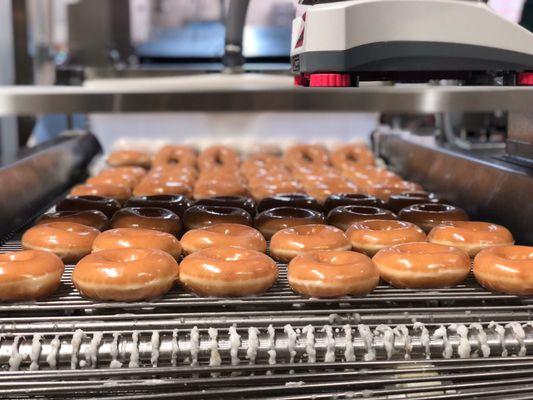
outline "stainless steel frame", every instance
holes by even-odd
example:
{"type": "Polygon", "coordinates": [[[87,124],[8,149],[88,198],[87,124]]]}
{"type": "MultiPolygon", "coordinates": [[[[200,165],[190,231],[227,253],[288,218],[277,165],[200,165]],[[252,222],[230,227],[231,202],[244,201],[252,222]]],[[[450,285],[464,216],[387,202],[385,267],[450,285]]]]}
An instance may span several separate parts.
{"type": "Polygon", "coordinates": [[[125,85],[110,89],[92,89],[81,87],[0,87],[0,115],[34,115],[39,113],[150,112],[211,111],[330,111],[343,112],[374,111],[394,113],[419,114],[446,112],[479,112],[499,110],[529,112],[533,102],[533,87],[455,87],[433,86],[395,87],[378,86],[354,88],[299,88],[290,86],[290,78],[281,82],[279,77],[271,80],[246,81],[225,80],[230,78],[221,76],[215,87],[196,84],[194,78],[172,83],[176,88],[148,89],[132,88],[125,85]]]}
{"type": "Polygon", "coordinates": [[[375,135],[377,151],[389,163],[391,168],[406,178],[420,183],[428,190],[436,192],[467,211],[473,219],[484,220],[500,223],[512,230],[518,243],[533,244],[533,231],[531,223],[533,212],[533,177],[530,169],[505,162],[500,159],[504,151],[477,150],[464,151],[448,148],[431,137],[420,138],[412,135],[391,133],[381,134],[379,132],[375,135]]]}
{"type": "Polygon", "coordinates": [[[52,203],[84,174],[89,163],[100,150],[100,146],[94,136],[82,132],[72,133],[68,136],[61,137],[43,146],[34,148],[5,165],[0,166],[0,180],[1,184],[0,197],[0,241],[15,230],[19,229],[52,203]]]}

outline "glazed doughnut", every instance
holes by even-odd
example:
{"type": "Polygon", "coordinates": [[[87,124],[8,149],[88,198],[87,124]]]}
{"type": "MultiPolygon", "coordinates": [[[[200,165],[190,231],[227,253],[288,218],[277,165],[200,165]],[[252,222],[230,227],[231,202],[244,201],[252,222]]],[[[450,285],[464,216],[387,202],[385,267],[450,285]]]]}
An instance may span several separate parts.
{"type": "Polygon", "coordinates": [[[346,206],[341,206],[335,208],[328,213],[327,219],[327,223],[340,229],[346,231],[354,223],[365,220],[372,219],[392,220],[396,220],[397,216],[388,210],[376,207],[366,206],[359,206],[350,205],[346,206]]]}
{"type": "Polygon", "coordinates": [[[115,199],[121,203],[123,203],[131,197],[131,190],[127,187],[122,185],[118,185],[101,183],[102,184],[83,184],[74,186],[71,190],[69,196],[73,197],[86,196],[93,196],[106,197],[115,199]]]}
{"type": "Polygon", "coordinates": [[[327,198],[334,194],[343,193],[358,193],[358,188],[353,184],[345,180],[339,178],[335,178],[329,181],[323,180],[319,183],[304,185],[305,191],[310,195],[316,198],[320,203],[324,203],[327,198]]]}
{"type": "Polygon", "coordinates": [[[282,182],[269,184],[261,184],[254,186],[249,186],[250,193],[254,199],[258,202],[266,198],[275,197],[282,194],[289,193],[298,193],[302,192],[301,186],[295,181],[291,180],[287,180],[282,182]]]}
{"type": "Polygon", "coordinates": [[[184,182],[179,180],[173,180],[157,178],[147,176],[136,186],[133,192],[134,196],[142,196],[165,195],[182,195],[188,197],[192,196],[192,190],[191,186],[184,182]]]}
{"type": "Polygon", "coordinates": [[[524,296],[528,296],[533,295],[533,247],[525,246],[497,246],[482,250],[475,256],[473,270],[475,277],[480,284],[488,290],[524,296]]]}
{"type": "Polygon", "coordinates": [[[121,206],[119,202],[115,199],[98,196],[77,196],[66,198],[56,205],[56,211],[74,211],[97,210],[103,212],[109,220],[110,220],[116,211],[120,210],[121,206]]]}
{"type": "Polygon", "coordinates": [[[514,240],[511,232],[502,226],[490,223],[482,222],[460,221],[451,221],[437,226],[431,230],[428,236],[428,241],[430,242],[459,248],[465,251],[472,257],[485,248],[504,245],[509,246],[514,244],[514,240]]]}
{"type": "Polygon", "coordinates": [[[170,211],[162,208],[152,207],[133,207],[129,208],[124,208],[117,212],[115,214],[111,220],[111,228],[115,229],[120,228],[139,228],[150,229],[169,233],[175,236],[179,235],[182,229],[182,224],[181,219],[177,215],[170,211]]]}
{"type": "Polygon", "coordinates": [[[229,175],[222,179],[198,179],[194,187],[194,192],[193,196],[196,200],[218,196],[248,196],[248,191],[245,185],[229,175]]]}
{"type": "Polygon", "coordinates": [[[177,258],[181,255],[181,246],[179,241],[172,235],[168,233],[151,229],[133,228],[120,228],[106,231],[97,236],[93,243],[92,250],[94,252],[106,250],[130,248],[149,249],[156,249],[164,251],[171,255],[172,257],[177,258]]]}
{"type": "Polygon", "coordinates": [[[342,170],[343,169],[357,167],[361,165],[373,165],[375,162],[374,156],[371,150],[365,144],[348,144],[337,148],[331,154],[331,162],[334,167],[342,170]]]}
{"type": "Polygon", "coordinates": [[[329,155],[327,149],[320,145],[296,145],[287,149],[284,159],[286,164],[289,168],[295,168],[301,166],[319,166],[329,165],[329,155]]]}
{"type": "Polygon", "coordinates": [[[118,150],[111,153],[107,158],[107,164],[114,167],[131,166],[137,166],[145,168],[149,168],[151,164],[151,159],[150,155],[146,153],[141,151],[131,150],[118,150]]]}
{"type": "Polygon", "coordinates": [[[410,206],[415,204],[432,203],[438,203],[442,201],[438,198],[435,194],[431,193],[416,191],[418,192],[404,192],[399,194],[391,195],[383,208],[385,208],[395,213],[399,213],[402,209],[410,206]]]}
{"type": "Polygon", "coordinates": [[[21,241],[24,248],[31,250],[41,250],[53,252],[58,256],[66,263],[70,263],[75,262],[91,252],[93,242],[100,233],[97,229],[88,226],[75,223],[59,222],[52,222],[35,226],[26,231],[23,235],[21,241]]]}
{"type": "Polygon", "coordinates": [[[326,199],[324,203],[324,211],[326,215],[332,210],[337,207],[350,205],[361,206],[367,206],[380,208],[384,208],[384,202],[376,197],[364,194],[352,193],[339,193],[337,194],[333,194],[326,199]]]}
{"type": "Polygon", "coordinates": [[[11,252],[0,254],[0,301],[24,301],[41,299],[53,294],[59,287],[64,269],[64,265],[60,258],[48,251],[28,250],[23,251],[11,252]]]}
{"type": "Polygon", "coordinates": [[[118,167],[108,168],[101,171],[98,175],[105,175],[109,174],[114,175],[118,173],[130,176],[133,176],[139,181],[147,175],[147,172],[145,168],[134,166],[124,166],[118,167]]]}
{"type": "Polygon", "coordinates": [[[173,286],[179,275],[179,267],[174,258],[166,252],[156,249],[115,249],[96,252],[88,255],[78,262],[72,273],[72,280],[81,295],[97,300],[108,301],[138,301],[152,299],[163,295],[173,286]]]}
{"type": "Polygon", "coordinates": [[[367,194],[372,195],[386,202],[391,196],[403,193],[407,191],[418,191],[422,190],[422,186],[418,184],[412,182],[404,181],[400,181],[402,182],[397,182],[381,184],[375,184],[365,187],[364,190],[367,194]]]}
{"type": "Polygon", "coordinates": [[[467,221],[469,218],[465,211],[459,208],[450,205],[431,203],[424,203],[420,204],[416,204],[403,209],[399,212],[399,219],[402,220],[413,223],[423,229],[427,234],[436,226],[448,221],[467,221]]]}
{"type": "Polygon", "coordinates": [[[197,158],[195,150],[190,147],[186,146],[178,145],[166,145],[159,150],[154,157],[153,162],[154,167],[170,165],[175,165],[183,167],[195,167],[197,158]]]}
{"type": "Polygon", "coordinates": [[[255,216],[256,212],[256,204],[254,200],[248,197],[240,196],[213,196],[215,197],[206,198],[198,200],[193,205],[217,206],[226,207],[233,207],[240,208],[247,212],[252,216],[255,216]]]}
{"type": "Polygon", "coordinates": [[[372,258],[379,271],[382,279],[399,288],[421,289],[426,288],[442,288],[451,286],[461,283],[468,275],[470,271],[470,259],[464,251],[454,247],[424,242],[415,242],[396,245],[381,250],[372,258]]]}
{"type": "Polygon", "coordinates": [[[381,220],[374,219],[370,220],[365,220],[355,223],[347,230],[346,234],[354,250],[368,255],[373,256],[380,250],[384,248],[399,244],[413,242],[422,242],[426,241],[426,235],[420,228],[413,224],[407,222],[392,220],[381,220]]]}
{"type": "Polygon", "coordinates": [[[373,291],[379,282],[379,272],[371,260],[365,255],[349,251],[316,251],[296,256],[288,265],[288,283],[294,291],[309,297],[320,298],[334,298],[348,295],[359,296],[365,295],[373,291]]]}
{"type": "Polygon", "coordinates": [[[211,146],[202,151],[198,157],[198,166],[201,171],[216,168],[220,168],[234,170],[238,170],[240,163],[240,159],[237,153],[231,148],[224,146],[211,146]]]}
{"type": "Polygon", "coordinates": [[[105,230],[109,222],[107,217],[103,212],[96,210],[83,210],[81,211],[59,211],[45,214],[38,219],[35,224],[38,225],[53,222],[71,222],[92,227],[100,231],[105,230]]]}
{"type": "Polygon", "coordinates": [[[233,297],[240,296],[247,296],[262,293],[271,287],[277,279],[278,271],[276,263],[269,257],[261,252],[235,247],[211,247],[193,253],[184,258],[180,266],[180,280],[184,287],[200,295],[209,296],[229,296],[233,297]]]}
{"type": "MultiPolygon", "coordinates": [[[[98,173],[97,176],[101,181],[100,183],[106,183],[106,178],[110,183],[114,184],[118,183],[130,187],[131,189],[141,181],[147,174],[146,170],[140,167],[117,167],[105,169],[98,173]]],[[[93,183],[88,180],[87,183],[93,183]]]]}
{"type": "Polygon", "coordinates": [[[351,249],[351,245],[343,231],[332,226],[316,224],[302,225],[284,229],[277,232],[272,236],[270,243],[270,253],[273,258],[278,261],[287,263],[296,256],[309,252],[322,250],[341,251],[346,251],[351,249]]]}
{"type": "Polygon", "coordinates": [[[235,246],[257,251],[264,253],[267,247],[266,241],[262,234],[255,229],[245,225],[229,223],[218,224],[191,230],[185,233],[181,240],[181,244],[186,255],[206,248],[213,247],[235,246]]]}
{"type": "Polygon", "coordinates": [[[221,223],[231,223],[252,226],[252,218],[250,214],[241,208],[233,207],[212,206],[200,205],[196,205],[189,208],[184,214],[184,225],[187,230],[196,229],[221,223]]]}
{"type": "Polygon", "coordinates": [[[88,178],[85,183],[91,185],[98,185],[102,184],[107,185],[112,185],[125,186],[131,190],[138,184],[139,180],[136,176],[126,175],[119,173],[114,174],[110,173],[104,174],[99,174],[95,176],[88,178]]]}
{"type": "Polygon", "coordinates": [[[323,211],[323,207],[320,205],[316,199],[306,194],[294,193],[287,193],[265,198],[260,201],[257,206],[257,212],[260,213],[274,208],[283,207],[290,207],[303,208],[321,212],[323,211]]]}
{"type": "Polygon", "coordinates": [[[260,231],[268,241],[277,231],[287,228],[301,225],[314,224],[324,224],[325,222],[324,215],[320,212],[303,208],[289,207],[279,207],[265,211],[257,215],[254,221],[254,227],[260,231]]]}
{"type": "Polygon", "coordinates": [[[131,198],[126,202],[125,207],[153,207],[162,208],[170,211],[182,218],[185,211],[193,205],[193,201],[186,197],[181,195],[155,195],[151,196],[140,196],[131,198]]]}
{"type": "Polygon", "coordinates": [[[386,169],[368,165],[341,170],[342,175],[353,182],[357,185],[363,187],[371,186],[375,184],[389,184],[397,182],[401,182],[404,180],[398,175],[386,169]]]}
{"type": "Polygon", "coordinates": [[[146,177],[154,180],[165,181],[180,182],[189,186],[193,186],[198,176],[197,170],[191,167],[182,167],[178,165],[168,164],[169,165],[155,167],[151,169],[149,173],[146,177]]]}

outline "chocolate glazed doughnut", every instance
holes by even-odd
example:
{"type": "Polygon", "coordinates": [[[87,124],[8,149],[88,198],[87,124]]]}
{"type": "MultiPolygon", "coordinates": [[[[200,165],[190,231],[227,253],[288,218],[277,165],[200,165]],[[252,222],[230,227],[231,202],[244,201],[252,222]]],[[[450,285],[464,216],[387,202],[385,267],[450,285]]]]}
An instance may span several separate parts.
{"type": "Polygon", "coordinates": [[[399,213],[402,209],[410,206],[415,204],[430,203],[440,203],[441,201],[436,195],[432,193],[423,192],[417,191],[419,192],[405,192],[398,195],[391,195],[386,203],[384,207],[385,208],[395,213],[399,213]]]}
{"type": "Polygon", "coordinates": [[[286,194],[282,194],[270,197],[267,197],[263,199],[258,203],[257,210],[258,213],[268,210],[281,207],[291,207],[302,208],[322,212],[323,208],[316,199],[310,196],[305,194],[295,193],[290,193],[286,194]]]}
{"type": "Polygon", "coordinates": [[[184,225],[187,230],[196,229],[221,223],[232,223],[250,226],[252,225],[252,218],[250,214],[241,208],[233,207],[199,205],[195,205],[187,210],[184,215],[184,225]]]}
{"type": "Polygon", "coordinates": [[[341,206],[336,208],[329,212],[327,219],[328,224],[336,227],[345,231],[355,222],[372,219],[391,220],[396,220],[397,216],[393,213],[391,211],[376,207],[366,206],[352,206],[341,206]]]}
{"type": "Polygon", "coordinates": [[[168,210],[162,208],[152,207],[133,207],[129,208],[123,208],[114,215],[111,221],[111,228],[140,228],[156,230],[169,233],[176,236],[179,235],[182,229],[182,225],[180,217],[168,210]]]}
{"type": "Polygon", "coordinates": [[[384,208],[384,202],[374,196],[364,194],[348,193],[340,193],[331,195],[325,200],[324,205],[324,211],[326,215],[332,210],[337,207],[350,205],[363,206],[367,206],[380,208],[384,208]]]}
{"type": "Polygon", "coordinates": [[[422,204],[416,204],[403,209],[399,212],[399,219],[405,221],[413,223],[423,229],[427,234],[436,226],[448,221],[467,221],[469,218],[465,211],[459,208],[446,204],[424,203],[422,204]]]}
{"type": "Polygon", "coordinates": [[[254,225],[265,237],[268,241],[277,231],[287,228],[301,225],[314,224],[324,224],[325,220],[324,215],[320,212],[303,208],[289,207],[279,207],[277,208],[271,209],[258,214],[254,221],[254,225]]]}
{"type": "Polygon", "coordinates": [[[154,195],[152,196],[140,196],[131,198],[126,202],[125,207],[152,207],[163,208],[172,212],[182,218],[186,210],[193,205],[193,201],[182,195],[154,195]]]}
{"type": "Polygon", "coordinates": [[[206,198],[198,200],[193,205],[215,206],[228,207],[234,207],[243,209],[247,212],[253,217],[256,213],[256,204],[254,200],[248,197],[240,196],[213,196],[215,197],[206,198]]]}
{"type": "Polygon", "coordinates": [[[93,227],[102,232],[107,227],[109,222],[107,217],[103,212],[96,210],[83,210],[81,211],[59,211],[45,214],[38,219],[35,223],[35,225],[43,224],[53,222],[71,222],[93,227]]]}
{"type": "Polygon", "coordinates": [[[109,220],[110,220],[116,211],[120,210],[121,206],[119,202],[115,199],[97,196],[79,196],[75,197],[66,198],[56,205],[56,211],[73,211],[96,210],[103,212],[109,220]]]}

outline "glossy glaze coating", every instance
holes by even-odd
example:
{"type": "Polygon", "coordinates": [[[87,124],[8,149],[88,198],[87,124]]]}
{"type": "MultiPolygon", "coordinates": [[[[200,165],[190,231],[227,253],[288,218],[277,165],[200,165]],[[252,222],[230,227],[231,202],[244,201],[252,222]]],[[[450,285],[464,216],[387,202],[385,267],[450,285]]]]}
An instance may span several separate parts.
{"type": "Polygon", "coordinates": [[[114,175],[118,173],[130,176],[134,176],[139,181],[148,174],[147,173],[146,169],[136,166],[123,166],[121,167],[117,167],[107,168],[100,171],[99,175],[104,175],[109,174],[114,175]]]}
{"type": "Polygon", "coordinates": [[[185,233],[181,240],[182,247],[185,253],[189,254],[206,248],[213,247],[234,246],[262,252],[266,252],[267,245],[264,237],[259,231],[251,227],[245,225],[228,223],[222,223],[214,225],[192,230],[185,233]]]}
{"type": "Polygon", "coordinates": [[[331,152],[331,163],[335,168],[342,169],[358,167],[362,165],[373,165],[375,162],[374,156],[371,150],[365,144],[347,144],[337,148],[331,152]]]}
{"type": "Polygon", "coordinates": [[[308,195],[300,193],[288,193],[286,194],[282,194],[270,197],[263,198],[257,205],[257,212],[260,213],[274,208],[283,207],[290,207],[303,208],[317,211],[321,213],[323,209],[316,199],[308,195]]]}
{"type": "Polygon", "coordinates": [[[133,193],[136,197],[141,196],[168,195],[181,195],[189,197],[192,196],[192,187],[185,182],[179,180],[165,179],[147,176],[134,188],[133,193]]]}
{"type": "Polygon", "coordinates": [[[169,253],[172,257],[177,258],[181,255],[181,246],[179,241],[172,235],[168,233],[151,229],[133,228],[120,228],[106,231],[97,236],[93,243],[92,250],[94,252],[106,250],[130,248],[149,249],[158,249],[169,253]]]}
{"type": "Polygon", "coordinates": [[[240,163],[240,159],[237,153],[231,148],[224,146],[211,146],[201,152],[198,157],[197,163],[200,170],[205,170],[217,168],[224,168],[234,170],[238,170],[240,163]]]}
{"type": "Polygon", "coordinates": [[[399,219],[405,221],[414,223],[428,233],[436,226],[447,221],[465,221],[469,219],[465,211],[459,208],[445,204],[424,203],[422,204],[416,204],[403,209],[399,212],[399,219]]]}
{"type": "Polygon", "coordinates": [[[514,240],[510,231],[501,225],[483,222],[463,221],[451,221],[437,226],[431,230],[428,236],[428,241],[434,243],[452,246],[460,248],[468,253],[472,258],[483,249],[491,247],[505,245],[509,246],[514,244],[514,240]]]}
{"type": "Polygon", "coordinates": [[[322,204],[327,200],[327,198],[335,194],[342,193],[356,193],[360,190],[354,184],[340,177],[326,178],[322,178],[318,177],[316,182],[303,183],[306,193],[314,197],[322,204]]]}
{"type": "Polygon", "coordinates": [[[193,205],[193,201],[188,198],[188,197],[180,195],[154,195],[152,196],[140,196],[131,198],[126,202],[125,207],[157,207],[166,209],[174,213],[182,218],[185,211],[193,205]]]}
{"type": "Polygon", "coordinates": [[[102,184],[107,185],[113,185],[126,186],[131,190],[138,184],[140,180],[136,177],[132,175],[126,175],[119,172],[115,173],[107,172],[106,173],[102,173],[92,177],[88,178],[85,183],[92,185],[98,185],[102,184]]]}
{"type": "Polygon", "coordinates": [[[246,186],[234,176],[229,174],[223,178],[199,178],[195,184],[193,197],[197,200],[219,196],[248,196],[248,190],[246,186]]]}
{"type": "Polygon", "coordinates": [[[364,190],[367,194],[372,195],[386,202],[391,196],[396,195],[403,193],[407,191],[420,191],[423,189],[421,185],[413,182],[403,181],[399,181],[401,182],[381,183],[373,184],[364,188],[364,190]]]}
{"type": "Polygon", "coordinates": [[[313,145],[304,144],[293,146],[287,149],[284,158],[286,165],[291,168],[306,166],[319,166],[328,165],[330,161],[327,149],[321,145],[313,145]]]}
{"type": "Polygon", "coordinates": [[[252,226],[252,218],[249,213],[240,208],[234,207],[210,206],[200,205],[196,205],[189,208],[184,215],[184,225],[187,230],[196,229],[221,223],[231,223],[252,226]]]}
{"type": "Polygon", "coordinates": [[[153,249],[116,249],[114,250],[106,250],[90,254],[78,262],[72,274],[72,281],[82,295],[91,298],[98,300],[125,301],[137,301],[155,298],[164,294],[173,286],[179,275],[179,267],[174,258],[164,251],[153,249]]]}
{"type": "Polygon", "coordinates": [[[527,246],[497,246],[480,251],[475,257],[473,271],[476,278],[479,283],[486,288],[492,291],[507,293],[525,296],[529,296],[533,295],[533,247],[527,246]]]}
{"type": "Polygon", "coordinates": [[[332,210],[337,207],[350,205],[361,206],[367,206],[374,207],[383,208],[384,202],[376,197],[364,194],[350,193],[341,193],[337,194],[334,194],[330,196],[325,200],[324,205],[324,211],[326,215],[332,210]]]}
{"type": "Polygon", "coordinates": [[[159,150],[154,157],[153,162],[154,167],[170,165],[173,165],[185,167],[194,167],[196,164],[196,151],[192,148],[188,146],[178,145],[166,145],[159,150]]]}
{"type": "Polygon", "coordinates": [[[467,253],[457,248],[424,242],[414,242],[387,247],[379,251],[372,259],[378,268],[382,279],[399,288],[440,288],[452,286],[461,283],[468,275],[470,271],[470,259],[467,253]]]}
{"type": "Polygon", "coordinates": [[[154,207],[131,207],[129,208],[124,208],[117,212],[111,220],[110,227],[114,229],[119,228],[140,228],[156,230],[169,233],[176,236],[180,234],[182,227],[181,219],[177,215],[166,209],[154,207]]]}
{"type": "Polygon", "coordinates": [[[278,275],[277,265],[271,258],[261,252],[235,247],[211,247],[193,253],[184,258],[180,266],[180,280],[184,287],[198,294],[206,296],[245,296],[262,293],[272,286],[276,280],[278,275]]]}
{"type": "Polygon", "coordinates": [[[93,242],[100,233],[97,229],[88,226],[70,222],[52,222],[35,226],[27,230],[23,235],[21,240],[22,244],[25,249],[51,251],[61,258],[66,263],[70,263],[75,262],[91,252],[93,242]]]}
{"type": "Polygon", "coordinates": [[[254,227],[260,231],[265,237],[268,240],[277,232],[283,229],[300,225],[315,224],[324,224],[325,220],[324,215],[320,212],[303,208],[289,207],[280,207],[264,211],[257,215],[254,221],[254,227]]]}
{"type": "Polygon", "coordinates": [[[115,199],[122,203],[131,197],[131,191],[128,187],[120,185],[100,183],[101,184],[83,184],[74,186],[71,190],[69,195],[70,197],[87,196],[94,196],[107,197],[115,199]]]}
{"type": "Polygon", "coordinates": [[[9,252],[0,254],[0,301],[21,301],[34,300],[44,298],[55,292],[60,285],[60,281],[64,270],[64,265],[60,258],[50,252],[46,251],[24,250],[26,251],[9,252]]]}
{"type": "Polygon", "coordinates": [[[376,207],[366,206],[350,206],[343,206],[337,207],[329,212],[327,219],[328,224],[336,227],[344,231],[346,231],[353,223],[365,220],[372,219],[394,220],[398,218],[396,215],[388,210],[376,207]]]}
{"type": "Polygon", "coordinates": [[[432,203],[437,203],[441,202],[439,198],[435,195],[431,193],[423,192],[405,192],[395,195],[391,195],[383,208],[385,208],[397,214],[404,208],[408,207],[415,204],[432,203]]]}
{"type": "Polygon", "coordinates": [[[111,152],[107,158],[108,165],[116,167],[127,166],[137,166],[145,168],[149,168],[151,164],[151,158],[149,154],[141,151],[131,150],[118,150],[111,152]]]}
{"type": "Polygon", "coordinates": [[[81,211],[60,211],[48,213],[43,215],[37,220],[35,224],[38,225],[45,223],[56,222],[72,222],[92,227],[101,231],[107,228],[109,222],[107,217],[103,212],[96,210],[83,210],[81,211]]]}
{"type": "Polygon", "coordinates": [[[56,205],[56,211],[73,211],[96,210],[103,212],[109,220],[111,219],[115,212],[118,211],[121,207],[120,203],[115,199],[98,196],[78,196],[74,197],[70,197],[63,200],[56,205]]]}
{"type": "Polygon", "coordinates": [[[334,298],[348,295],[361,296],[372,292],[379,282],[379,273],[372,261],[365,255],[349,251],[316,251],[297,256],[288,264],[288,278],[289,284],[294,291],[309,297],[328,298],[334,298]]]}
{"type": "Polygon", "coordinates": [[[371,256],[375,255],[378,251],[384,248],[399,244],[413,242],[422,242],[426,241],[426,234],[417,226],[408,222],[392,220],[363,220],[355,223],[345,232],[354,250],[371,256]]]}
{"type": "Polygon", "coordinates": [[[255,201],[251,198],[242,196],[213,196],[215,197],[206,198],[198,200],[193,205],[219,206],[226,207],[235,207],[240,208],[248,212],[251,216],[255,216],[256,212],[256,205],[255,201]]]}
{"type": "Polygon", "coordinates": [[[350,250],[351,245],[343,231],[332,226],[316,224],[302,225],[283,229],[275,233],[272,237],[270,243],[270,253],[273,258],[281,262],[288,262],[295,257],[308,252],[321,250],[344,251],[350,250]]]}

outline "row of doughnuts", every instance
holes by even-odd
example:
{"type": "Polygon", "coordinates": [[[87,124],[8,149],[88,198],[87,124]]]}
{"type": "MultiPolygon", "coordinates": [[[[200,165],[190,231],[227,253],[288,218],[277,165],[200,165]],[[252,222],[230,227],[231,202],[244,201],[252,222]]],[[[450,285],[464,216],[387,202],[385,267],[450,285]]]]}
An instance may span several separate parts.
{"type": "Polygon", "coordinates": [[[434,226],[443,221],[456,220],[467,220],[468,216],[463,210],[442,203],[440,199],[432,194],[421,192],[409,192],[391,196],[386,203],[372,196],[360,194],[331,194],[322,205],[316,199],[304,194],[285,194],[265,198],[256,204],[252,198],[236,196],[219,196],[193,201],[182,195],[163,195],[132,197],[122,205],[114,199],[91,196],[80,196],[68,197],[57,204],[56,211],[42,216],[36,223],[43,223],[55,221],[76,222],[89,225],[100,230],[123,227],[141,227],[161,230],[180,236],[183,228],[187,230],[223,222],[244,224],[257,227],[268,239],[278,230],[291,226],[314,223],[327,223],[344,230],[356,222],[367,219],[399,219],[415,223],[428,232],[434,226]]]}
{"type": "Polygon", "coordinates": [[[386,199],[392,194],[421,189],[420,185],[405,181],[399,176],[385,169],[376,167],[372,152],[362,144],[347,144],[330,151],[320,145],[298,145],[288,148],[284,155],[273,154],[265,152],[252,155],[242,162],[236,151],[226,146],[211,146],[198,154],[190,147],[179,145],[166,145],[156,153],[151,163],[146,162],[151,158],[146,153],[128,150],[121,150],[111,153],[107,160],[113,168],[103,174],[106,179],[101,179],[100,174],[75,189],[74,193],[93,194],[107,196],[125,196],[125,190],[112,190],[107,186],[111,183],[128,186],[121,178],[111,182],[108,176],[123,173],[124,168],[146,167],[151,165],[152,169],[142,181],[129,189],[136,195],[173,194],[182,194],[196,199],[220,195],[244,195],[249,194],[256,200],[282,193],[306,192],[322,202],[332,193],[360,192],[386,199]]]}
{"type": "MultiPolygon", "coordinates": [[[[199,154],[186,146],[166,146],[152,158],[126,152],[113,154],[107,159],[111,167],[72,190],[72,196],[57,205],[55,213],[47,214],[38,222],[40,226],[28,230],[23,237],[24,246],[39,253],[44,250],[55,252],[66,262],[78,262],[78,271],[89,265],[136,265],[142,275],[145,253],[102,258],[102,252],[140,250],[163,252],[175,261],[163,269],[169,273],[159,280],[162,286],[149,286],[148,295],[142,289],[142,283],[122,284],[110,298],[94,292],[100,283],[80,278],[74,282],[83,294],[90,297],[122,300],[154,297],[157,289],[167,291],[177,278],[191,290],[204,294],[225,295],[195,285],[204,282],[212,289],[213,278],[200,271],[195,281],[191,272],[182,275],[175,260],[182,248],[188,258],[196,252],[190,242],[199,231],[205,246],[200,251],[220,248],[213,239],[204,239],[208,233],[237,238],[237,242],[228,244],[263,254],[266,248],[265,237],[270,240],[270,254],[279,261],[289,262],[289,282],[296,291],[312,296],[301,287],[313,287],[301,274],[314,268],[302,268],[298,279],[306,285],[300,286],[292,280],[295,262],[303,257],[307,263],[322,263],[324,270],[314,275],[315,288],[328,290],[326,296],[365,293],[333,289],[347,273],[339,269],[343,262],[364,264],[369,277],[375,277],[376,271],[385,280],[400,287],[440,287],[460,282],[458,276],[465,271],[464,263],[457,269],[455,278],[444,283],[433,276],[418,286],[413,279],[428,272],[411,267],[406,272],[396,266],[384,268],[394,257],[386,254],[393,249],[400,264],[407,265],[406,259],[420,256],[423,265],[435,268],[435,257],[441,257],[442,246],[448,247],[458,260],[464,260],[465,250],[470,256],[489,253],[485,247],[514,248],[511,233],[498,225],[470,222],[464,211],[446,204],[435,195],[421,191],[421,187],[375,165],[372,153],[364,146],[348,145],[329,153],[322,146],[305,146],[292,147],[283,156],[261,153],[242,161],[233,150],[220,146],[213,147],[199,154]],[[228,222],[255,226],[259,231],[246,227],[247,236],[220,224],[228,222]],[[165,239],[160,235],[152,241],[143,236],[143,228],[163,232],[174,240],[165,239]],[[103,244],[113,236],[120,243],[130,243],[127,249],[106,248],[103,244]],[[134,240],[121,237],[135,232],[146,239],[134,240]],[[329,276],[332,280],[327,284],[320,282],[319,276],[329,276]],[[249,192],[259,203],[241,196],[249,192]],[[184,224],[188,232],[178,242],[184,224]],[[307,241],[318,243],[302,251],[307,241]],[[297,192],[312,192],[318,199],[297,192]],[[186,197],[191,195],[199,199],[194,203],[186,197]],[[315,257],[308,256],[314,252],[326,253],[315,257]],[[133,298],[123,293],[133,289],[133,298]],[[104,193],[112,198],[93,197],[104,193]],[[283,195],[287,191],[297,194],[283,195]],[[100,233],[109,227],[114,229],[100,233]]],[[[527,295],[527,275],[515,273],[514,278],[498,279],[511,268],[501,269],[501,259],[491,273],[475,274],[484,287],[527,295]],[[497,286],[510,281],[516,286],[497,286]]],[[[211,250],[210,265],[227,257],[211,250]]],[[[272,273],[261,283],[270,282],[273,270],[265,268],[272,273]]],[[[244,257],[227,251],[228,257],[244,257]]],[[[445,269],[444,276],[455,274],[445,269]]],[[[227,287],[218,283],[215,287],[227,287]]],[[[230,291],[226,295],[238,295],[230,291]]]]}
{"type": "MultiPolygon", "coordinates": [[[[476,222],[457,222],[439,225],[430,232],[429,239],[432,243],[421,242],[426,238],[421,229],[410,223],[396,221],[370,220],[353,225],[345,234],[337,228],[324,225],[304,225],[282,230],[273,235],[270,245],[271,255],[278,261],[289,262],[288,282],[296,292],[315,297],[336,297],[349,294],[360,295],[370,292],[377,284],[379,277],[398,287],[421,288],[445,287],[461,282],[470,272],[469,252],[474,257],[474,274],[483,285],[494,290],[501,290],[521,294],[529,294],[527,283],[517,278],[517,268],[529,269],[528,259],[513,259],[515,253],[532,256],[531,248],[512,246],[512,236],[505,228],[492,224],[476,222]],[[373,255],[373,262],[364,254],[347,251],[352,248],[373,255]],[[501,258],[507,255],[509,261],[503,267],[501,258]],[[500,257],[496,262],[489,263],[489,257],[500,257]],[[499,275],[490,275],[490,268],[497,271],[499,275]],[[511,271],[508,263],[513,263],[515,268],[511,271]]],[[[73,274],[73,281],[81,293],[89,297],[107,300],[139,300],[158,296],[169,290],[178,276],[185,287],[200,294],[224,296],[248,295],[262,292],[273,284],[277,276],[274,260],[255,254],[265,252],[266,241],[259,232],[247,226],[232,224],[221,224],[190,231],[182,238],[182,245],[171,235],[151,230],[137,229],[116,229],[105,232],[93,238],[92,253],[78,262],[73,274]],[[183,247],[187,255],[178,271],[176,260],[183,247]],[[243,261],[236,270],[230,261],[243,261]]],[[[72,225],[67,230],[66,223],[45,224],[46,229],[74,231],[83,236],[94,228],[72,225]]],[[[51,248],[41,248],[31,254],[49,250],[65,258],[64,252],[51,248]]],[[[31,249],[28,239],[32,233],[31,229],[23,237],[24,246],[31,249]]],[[[10,255],[13,262],[19,261],[15,253],[10,255]]]]}

